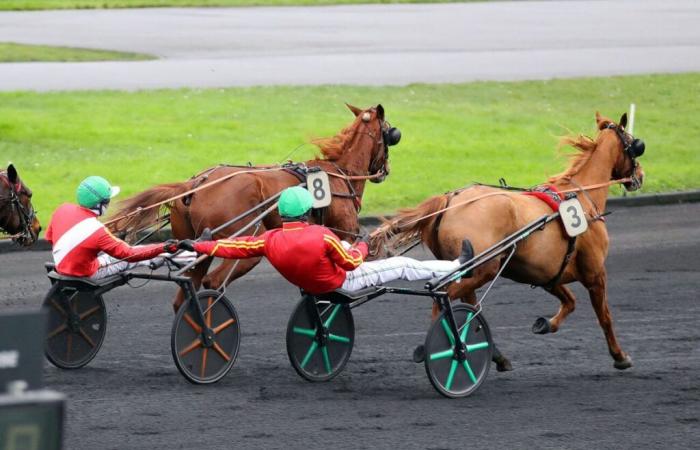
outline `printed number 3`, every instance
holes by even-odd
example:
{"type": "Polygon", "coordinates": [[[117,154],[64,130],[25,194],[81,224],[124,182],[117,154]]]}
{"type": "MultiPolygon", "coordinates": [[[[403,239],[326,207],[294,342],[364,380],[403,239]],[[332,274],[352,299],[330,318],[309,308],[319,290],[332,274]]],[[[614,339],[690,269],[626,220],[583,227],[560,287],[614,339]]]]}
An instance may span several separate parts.
{"type": "Polygon", "coordinates": [[[578,228],[581,224],[581,219],[579,215],[578,217],[577,210],[574,206],[570,206],[567,208],[567,212],[570,213],[572,221],[576,221],[571,223],[572,228],[578,228]]]}
{"type": "Polygon", "coordinates": [[[320,200],[324,199],[326,194],[323,188],[323,182],[321,179],[317,178],[313,180],[313,193],[314,197],[318,200],[320,200]]]}

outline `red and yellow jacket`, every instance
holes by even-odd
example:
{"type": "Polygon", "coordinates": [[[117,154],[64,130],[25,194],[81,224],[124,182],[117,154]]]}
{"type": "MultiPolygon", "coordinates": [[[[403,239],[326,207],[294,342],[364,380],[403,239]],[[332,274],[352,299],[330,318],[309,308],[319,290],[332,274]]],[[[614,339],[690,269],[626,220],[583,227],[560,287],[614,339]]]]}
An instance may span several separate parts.
{"type": "Polygon", "coordinates": [[[195,243],[194,247],[197,252],[219,257],[236,259],[265,256],[284,278],[308,292],[314,294],[329,292],[341,287],[346,277],[346,271],[351,271],[358,267],[367,255],[368,249],[366,243],[362,242],[346,250],[337,236],[325,227],[301,222],[286,222],[281,229],[270,230],[259,236],[250,236],[240,237],[230,240],[225,239],[221,240],[195,243]]]}
{"type": "Polygon", "coordinates": [[[64,275],[78,277],[89,277],[95,274],[99,267],[98,256],[102,251],[115,258],[134,262],[153,258],[163,252],[162,244],[132,247],[112,235],[107,229],[97,218],[97,214],[90,210],[74,204],[64,204],[54,212],[44,237],[52,244],[52,252],[57,272],[64,275]]]}

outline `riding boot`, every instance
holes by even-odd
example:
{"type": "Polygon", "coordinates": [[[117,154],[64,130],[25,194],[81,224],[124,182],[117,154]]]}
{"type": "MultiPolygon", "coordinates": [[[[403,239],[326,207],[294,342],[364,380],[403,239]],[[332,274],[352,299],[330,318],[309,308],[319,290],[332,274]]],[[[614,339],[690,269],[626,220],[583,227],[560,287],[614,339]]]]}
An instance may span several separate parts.
{"type": "MultiPolygon", "coordinates": [[[[464,239],[462,242],[461,252],[458,260],[460,264],[464,264],[466,262],[470,260],[474,257],[474,250],[472,245],[469,239],[464,239]]],[[[473,274],[473,270],[471,270],[464,274],[462,278],[470,278],[473,274]]]]}

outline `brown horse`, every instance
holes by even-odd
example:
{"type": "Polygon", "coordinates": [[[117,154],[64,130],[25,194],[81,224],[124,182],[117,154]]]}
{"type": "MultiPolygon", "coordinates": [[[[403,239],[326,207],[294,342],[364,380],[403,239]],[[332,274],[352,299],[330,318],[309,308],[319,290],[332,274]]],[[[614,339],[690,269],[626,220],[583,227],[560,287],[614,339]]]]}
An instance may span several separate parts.
{"type": "MultiPolygon", "coordinates": [[[[628,191],[640,188],[645,174],[635,158],[644,152],[644,144],[624,131],[626,114],[618,125],[596,113],[598,132],[596,139],[581,136],[563,138],[562,143],[578,149],[565,172],[549,179],[549,183],[559,190],[574,191],[586,212],[589,229],[575,240],[575,246],[569,249],[569,238],[559,224],[550,224],[520,243],[510,262],[504,269],[503,275],[517,282],[541,286],[561,301],[561,308],[551,319],[539,318],[533,326],[533,333],[557,332],[566,317],[574,310],[576,299],[566,284],[579,280],[586,288],[617,369],[625,369],[631,367],[631,359],[620,347],[615,334],[607,299],[605,261],[608,251],[608,234],[601,212],[605,211],[610,179],[628,178],[624,185],[628,191]],[[595,187],[584,192],[581,188],[586,186],[595,187]]],[[[468,238],[477,254],[532,221],[552,211],[547,204],[534,196],[478,185],[466,189],[430,198],[415,208],[404,210],[373,237],[372,248],[382,248],[393,235],[393,242],[405,242],[419,237],[439,259],[454,259],[459,255],[462,240],[468,238]]],[[[503,264],[506,254],[475,269],[472,277],[465,278],[447,287],[450,298],[474,304],[476,300],[475,290],[493,279],[503,264]]],[[[501,371],[511,364],[500,355],[501,360],[494,359],[501,371]]],[[[433,317],[438,313],[434,306],[433,317]]]]}
{"type": "Polygon", "coordinates": [[[0,171],[0,230],[10,234],[13,240],[23,246],[30,246],[35,242],[41,229],[40,225],[31,202],[32,192],[21,180],[14,166],[10,164],[6,171],[0,171]]]}
{"type": "MultiPolygon", "coordinates": [[[[300,178],[279,166],[260,168],[220,166],[206,171],[186,182],[160,185],[122,201],[117,216],[136,212],[139,208],[154,204],[186,192],[204,183],[211,183],[222,177],[231,178],[168,204],[173,235],[177,239],[193,238],[200,235],[205,228],[214,228],[254,207],[288,187],[300,184],[300,178]],[[240,175],[231,177],[234,172],[240,175]]],[[[332,175],[330,181],[333,198],[331,205],[323,213],[323,224],[336,230],[342,238],[355,235],[359,230],[358,214],[366,180],[378,183],[384,180],[389,173],[388,146],[398,143],[401,134],[387,123],[382,105],[365,110],[347,105],[355,116],[354,121],[334,137],[312,141],[321,149],[322,157],[304,162],[307,167],[318,167],[332,175]]],[[[207,275],[211,259],[198,265],[190,274],[197,288],[201,283],[207,288],[218,288],[244,275],[260,262],[260,257],[236,261],[224,260],[220,266],[207,275]]],[[[153,209],[136,214],[127,221],[116,222],[115,231],[126,232],[141,228],[157,220],[158,210],[153,209]]],[[[246,233],[253,234],[254,229],[258,234],[281,226],[281,219],[276,212],[265,217],[258,229],[253,228],[246,233]]],[[[218,233],[215,238],[228,237],[253,220],[261,209],[218,233]]],[[[182,303],[183,297],[180,291],[174,302],[175,310],[182,303]]]]}

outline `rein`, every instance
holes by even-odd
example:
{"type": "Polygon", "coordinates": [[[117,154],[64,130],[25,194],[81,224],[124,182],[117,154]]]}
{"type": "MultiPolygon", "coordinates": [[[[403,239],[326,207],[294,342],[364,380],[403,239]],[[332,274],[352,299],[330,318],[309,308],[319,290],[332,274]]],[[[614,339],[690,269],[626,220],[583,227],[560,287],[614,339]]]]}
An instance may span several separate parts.
{"type": "MultiPolygon", "coordinates": [[[[458,207],[473,203],[481,199],[497,195],[506,195],[506,192],[492,192],[471,199],[456,203],[426,215],[419,217],[401,225],[402,226],[407,226],[418,222],[458,207]]],[[[560,193],[583,192],[589,191],[611,186],[617,184],[625,183],[631,181],[631,178],[627,177],[622,179],[613,180],[606,182],[583,186],[579,186],[579,188],[560,190],[560,193]]],[[[376,235],[385,227],[381,227],[371,234],[376,235]]]]}

